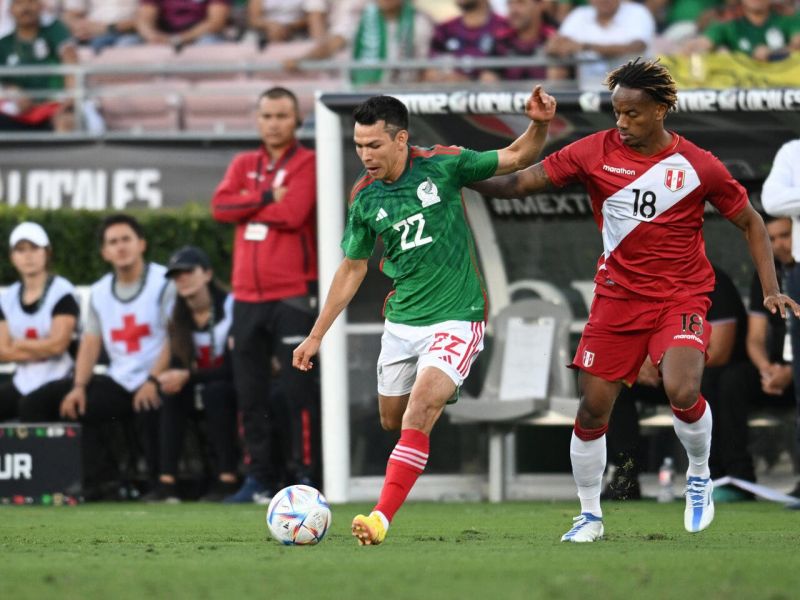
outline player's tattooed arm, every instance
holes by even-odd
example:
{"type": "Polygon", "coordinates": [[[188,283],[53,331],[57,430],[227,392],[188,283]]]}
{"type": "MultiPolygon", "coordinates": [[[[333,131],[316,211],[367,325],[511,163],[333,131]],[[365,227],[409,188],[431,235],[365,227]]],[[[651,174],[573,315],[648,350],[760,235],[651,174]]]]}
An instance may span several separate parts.
{"type": "Polygon", "coordinates": [[[526,169],[506,175],[494,177],[487,180],[472,183],[468,187],[475,190],[484,195],[496,198],[516,198],[554,188],[541,162],[540,162],[526,169]]]}

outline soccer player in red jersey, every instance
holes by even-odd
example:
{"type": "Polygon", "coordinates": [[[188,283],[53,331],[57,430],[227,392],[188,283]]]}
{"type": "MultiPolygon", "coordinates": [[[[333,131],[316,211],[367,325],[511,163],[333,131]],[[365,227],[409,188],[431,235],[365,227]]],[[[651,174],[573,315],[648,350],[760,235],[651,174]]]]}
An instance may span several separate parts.
{"type": "Polygon", "coordinates": [[[702,227],[705,201],[709,201],[720,213],[743,231],[761,281],[765,308],[785,316],[787,306],[800,317],[800,307],[778,289],[769,239],[762,219],[750,204],[746,192],[715,156],[664,127],[665,118],[677,101],[676,85],[666,68],[657,62],[636,60],[618,67],[607,76],[617,127],[596,133],[572,143],[524,171],[471,185],[479,192],[496,197],[517,197],[580,181],[590,194],[595,219],[603,237],[604,251],[598,260],[594,301],[572,367],[580,370],[581,399],[570,445],[571,460],[582,511],[561,541],[591,542],[602,537],[604,529],[600,504],[601,482],[606,463],[605,434],[610,413],[623,384],[632,385],[646,356],[659,367],[672,408],[674,428],[689,457],[684,524],[689,533],[705,529],[714,518],[709,462],[712,421],[711,411],[699,390],[711,327],[705,320],[715,276],[705,254],[702,227]]]}

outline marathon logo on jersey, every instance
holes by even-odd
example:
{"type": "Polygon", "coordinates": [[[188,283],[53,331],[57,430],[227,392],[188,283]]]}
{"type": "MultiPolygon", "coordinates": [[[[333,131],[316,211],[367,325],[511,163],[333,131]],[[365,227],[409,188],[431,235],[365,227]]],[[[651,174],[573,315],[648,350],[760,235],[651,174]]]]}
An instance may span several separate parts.
{"type": "Polygon", "coordinates": [[[441,199],[438,194],[438,187],[428,178],[417,187],[417,195],[422,204],[423,209],[433,204],[440,202],[441,199]]]}
{"type": "Polygon", "coordinates": [[[582,362],[584,367],[588,368],[592,366],[594,361],[595,356],[594,352],[589,351],[584,349],[582,362]]]}
{"type": "Polygon", "coordinates": [[[675,192],[683,188],[686,177],[685,178],[686,172],[682,169],[673,169],[671,168],[666,170],[664,184],[670,191],[675,192]]]}
{"type": "Polygon", "coordinates": [[[614,167],[607,165],[603,164],[602,169],[608,172],[618,174],[634,176],[636,175],[636,171],[631,169],[627,169],[622,167],[614,167]]]}

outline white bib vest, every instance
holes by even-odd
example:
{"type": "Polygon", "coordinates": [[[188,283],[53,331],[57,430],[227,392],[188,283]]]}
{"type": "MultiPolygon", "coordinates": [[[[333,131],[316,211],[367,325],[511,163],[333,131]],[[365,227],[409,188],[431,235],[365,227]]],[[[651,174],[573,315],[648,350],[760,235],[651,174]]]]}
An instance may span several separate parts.
{"type": "MultiPolygon", "coordinates": [[[[43,339],[49,336],[52,324],[52,312],[56,304],[68,294],[75,297],[75,289],[71,283],[59,276],[55,276],[47,289],[35,313],[28,313],[23,310],[21,300],[22,287],[21,282],[13,283],[0,297],[0,305],[5,316],[10,335],[13,339],[43,339]]],[[[72,370],[74,361],[67,351],[62,354],[46,359],[18,363],[12,380],[14,385],[22,395],[26,395],[47,383],[66,377],[72,370]]]]}
{"type": "Polygon", "coordinates": [[[220,360],[224,354],[228,336],[232,322],[233,310],[233,298],[232,294],[228,294],[225,299],[224,304],[224,316],[218,322],[215,320],[212,328],[208,331],[193,331],[193,340],[196,352],[196,357],[198,368],[206,368],[218,366],[220,360]]]}
{"type": "Polygon", "coordinates": [[[158,357],[166,338],[166,331],[161,315],[161,298],[167,283],[165,267],[154,263],[147,263],[145,281],[139,293],[128,301],[118,300],[113,291],[114,276],[110,272],[91,286],[91,304],[99,319],[103,342],[110,360],[108,375],[129,392],[134,392],[146,381],[150,370],[158,357]]]}

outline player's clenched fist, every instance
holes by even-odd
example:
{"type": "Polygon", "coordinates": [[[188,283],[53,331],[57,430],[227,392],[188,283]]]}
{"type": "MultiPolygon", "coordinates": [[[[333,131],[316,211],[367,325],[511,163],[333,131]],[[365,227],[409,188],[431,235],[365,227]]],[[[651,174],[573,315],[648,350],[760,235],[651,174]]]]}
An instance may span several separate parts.
{"type": "Polygon", "coordinates": [[[541,85],[536,85],[526,103],[526,113],[533,122],[539,122],[546,123],[552,120],[555,115],[557,103],[555,98],[545,92],[541,85]]]}
{"type": "Polygon", "coordinates": [[[293,352],[292,366],[302,371],[307,371],[314,367],[311,359],[318,353],[321,341],[319,338],[308,336],[293,352]]]}

